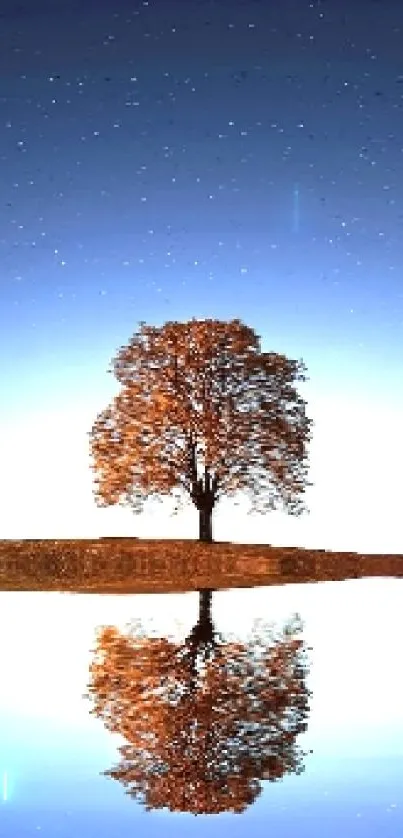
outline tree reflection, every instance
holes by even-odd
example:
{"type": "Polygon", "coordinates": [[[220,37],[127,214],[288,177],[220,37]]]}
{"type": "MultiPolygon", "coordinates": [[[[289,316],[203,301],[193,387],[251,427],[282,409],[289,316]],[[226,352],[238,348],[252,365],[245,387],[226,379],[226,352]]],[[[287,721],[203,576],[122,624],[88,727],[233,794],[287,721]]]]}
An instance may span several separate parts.
{"type": "Polygon", "coordinates": [[[297,746],[296,737],[306,729],[309,693],[305,683],[307,671],[306,649],[300,635],[302,626],[297,614],[277,634],[265,624],[255,627],[247,643],[227,641],[215,631],[211,616],[211,590],[199,591],[199,619],[184,643],[148,636],[140,629],[128,635],[113,627],[101,628],[90,671],[89,696],[93,703],[91,713],[101,718],[107,729],[124,737],[127,743],[120,747],[121,762],[104,774],[120,781],[131,796],[141,802],[148,810],[166,807],[172,811],[199,813],[241,812],[259,796],[263,779],[275,782],[287,774],[302,773],[304,753],[297,746]]]}

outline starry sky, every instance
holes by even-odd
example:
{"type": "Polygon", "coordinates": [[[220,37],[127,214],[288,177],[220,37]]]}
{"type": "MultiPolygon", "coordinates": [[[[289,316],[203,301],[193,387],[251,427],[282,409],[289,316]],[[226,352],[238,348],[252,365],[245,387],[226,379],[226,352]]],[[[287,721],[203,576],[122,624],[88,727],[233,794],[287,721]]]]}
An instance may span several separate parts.
{"type": "Polygon", "coordinates": [[[79,0],[2,0],[0,16],[0,257],[0,310],[1,538],[67,537],[130,534],[146,537],[198,538],[197,512],[193,507],[172,518],[169,500],[137,517],[123,508],[98,509],[93,498],[88,433],[96,416],[119,390],[107,369],[118,348],[129,340],[141,319],[156,326],[168,320],[239,317],[260,335],[263,349],[282,352],[307,364],[309,381],[298,386],[314,423],[310,454],[312,488],[305,494],[310,513],[296,519],[281,511],[249,517],[243,498],[234,517],[233,500],[223,501],[214,513],[214,539],[377,552],[403,552],[403,536],[399,522],[402,501],[403,333],[403,8],[399,0],[283,0],[279,3],[268,0],[79,0]]]}

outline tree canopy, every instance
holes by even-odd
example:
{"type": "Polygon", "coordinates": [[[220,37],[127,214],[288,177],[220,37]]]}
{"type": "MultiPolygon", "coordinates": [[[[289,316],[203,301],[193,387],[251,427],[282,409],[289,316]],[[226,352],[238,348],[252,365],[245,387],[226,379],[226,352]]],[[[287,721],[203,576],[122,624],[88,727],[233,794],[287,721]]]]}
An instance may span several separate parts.
{"type": "Polygon", "coordinates": [[[304,363],[274,352],[261,352],[259,336],[241,321],[193,320],[186,322],[167,322],[159,328],[141,323],[139,329],[113,359],[111,369],[122,388],[108,407],[98,415],[90,433],[98,505],[127,504],[140,513],[148,496],[158,499],[175,492],[178,503],[190,498],[200,512],[200,537],[209,540],[212,507],[220,497],[244,490],[250,497],[253,511],[264,512],[282,503],[292,515],[306,511],[302,499],[307,483],[307,447],[312,422],[305,414],[306,401],[297,393],[296,382],[306,380],[304,363]]]}

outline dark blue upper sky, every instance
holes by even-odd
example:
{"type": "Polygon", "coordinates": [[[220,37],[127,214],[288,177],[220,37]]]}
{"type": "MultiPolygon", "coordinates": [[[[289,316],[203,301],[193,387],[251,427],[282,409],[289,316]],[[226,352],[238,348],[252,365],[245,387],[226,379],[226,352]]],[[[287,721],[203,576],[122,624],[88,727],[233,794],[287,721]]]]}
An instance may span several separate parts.
{"type": "MultiPolygon", "coordinates": [[[[310,415],[318,422],[311,457],[323,470],[310,475],[317,483],[310,522],[282,522],[282,540],[334,545],[341,530],[358,550],[365,520],[377,515],[382,539],[396,521],[389,497],[381,511],[369,483],[388,485],[403,457],[398,435],[392,449],[392,439],[402,417],[403,307],[402,250],[403,206],[403,6],[398,2],[319,0],[179,2],[41,0],[37,2],[2,2],[0,17],[0,257],[1,412],[6,428],[3,440],[8,487],[2,491],[8,505],[2,537],[48,533],[47,504],[63,491],[62,461],[51,480],[48,470],[65,451],[78,452],[72,436],[57,448],[55,425],[65,417],[65,434],[72,433],[71,414],[80,422],[76,483],[88,472],[85,431],[115,391],[105,372],[118,347],[127,341],[141,319],[154,324],[193,317],[241,318],[261,335],[263,347],[305,359],[311,380],[304,389],[310,415]],[[28,507],[40,496],[43,522],[38,507],[25,527],[27,500],[20,497],[20,484],[30,485],[28,507]],[[347,516],[364,491],[368,491],[360,524],[347,516]],[[38,467],[31,458],[40,432],[44,448],[38,467]],[[44,429],[45,416],[53,416],[54,450],[44,429]],[[333,507],[327,528],[318,526],[328,508],[333,507]],[[355,493],[346,501],[343,481],[353,488],[355,493]],[[325,506],[315,513],[315,496],[325,506]]],[[[108,512],[95,511],[88,483],[85,503],[92,530],[110,528],[108,512]]],[[[267,541],[275,530],[272,516],[259,525],[267,541]]],[[[128,511],[124,520],[129,531],[137,530],[128,511]]],[[[82,516],[70,511],[61,528],[82,516]]],[[[403,549],[398,532],[391,548],[403,549]]]]}

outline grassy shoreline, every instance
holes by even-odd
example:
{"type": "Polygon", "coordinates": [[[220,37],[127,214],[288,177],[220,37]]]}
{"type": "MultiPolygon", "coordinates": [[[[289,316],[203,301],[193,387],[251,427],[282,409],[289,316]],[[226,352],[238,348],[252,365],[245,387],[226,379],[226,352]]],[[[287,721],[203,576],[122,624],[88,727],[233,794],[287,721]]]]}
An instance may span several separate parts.
{"type": "Polygon", "coordinates": [[[0,591],[62,591],[80,593],[120,593],[181,592],[209,588],[216,589],[338,580],[368,577],[403,577],[403,554],[367,554],[255,544],[243,544],[228,542],[201,543],[197,540],[159,539],[140,539],[133,537],[104,537],[96,539],[50,539],[0,540],[0,591]]]}

